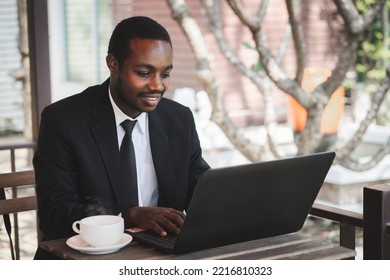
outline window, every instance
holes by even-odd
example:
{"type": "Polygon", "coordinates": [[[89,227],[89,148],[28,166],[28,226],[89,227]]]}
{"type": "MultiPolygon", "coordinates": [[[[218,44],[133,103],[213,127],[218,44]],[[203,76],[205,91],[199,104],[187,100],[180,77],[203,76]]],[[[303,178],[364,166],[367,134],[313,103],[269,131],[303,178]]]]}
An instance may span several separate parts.
{"type": "Polygon", "coordinates": [[[107,51],[108,41],[114,25],[112,5],[113,0],[87,0],[83,1],[75,0],[65,0],[65,26],[66,78],[68,81],[92,84],[104,81],[108,76],[108,71],[105,62],[105,58],[107,51]]]}

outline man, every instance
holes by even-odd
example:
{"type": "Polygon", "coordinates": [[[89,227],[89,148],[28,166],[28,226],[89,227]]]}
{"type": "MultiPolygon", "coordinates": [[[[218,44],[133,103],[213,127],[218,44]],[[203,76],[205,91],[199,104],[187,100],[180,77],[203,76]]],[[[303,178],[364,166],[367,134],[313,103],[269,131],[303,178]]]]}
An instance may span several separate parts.
{"type": "MultiPolygon", "coordinates": [[[[71,225],[75,221],[87,216],[101,214],[123,215],[126,227],[139,227],[152,230],[163,236],[169,232],[178,234],[183,223],[183,212],[187,207],[199,177],[209,166],[203,159],[193,117],[189,109],[171,100],[162,97],[168,88],[172,69],[173,53],[171,41],[168,32],[158,23],[148,17],[133,17],[124,20],[117,25],[112,34],[109,44],[106,62],[111,75],[103,84],[90,87],[80,93],[46,107],[42,113],[37,150],[33,161],[36,174],[39,224],[45,240],[68,237],[74,235],[71,225]],[[134,198],[129,196],[121,169],[121,160],[120,149],[125,132],[121,125],[126,118],[136,122],[132,134],[135,152],[138,193],[138,204],[131,202],[134,198]]],[[[48,252],[38,249],[35,259],[43,259],[52,257],[48,252]]]]}

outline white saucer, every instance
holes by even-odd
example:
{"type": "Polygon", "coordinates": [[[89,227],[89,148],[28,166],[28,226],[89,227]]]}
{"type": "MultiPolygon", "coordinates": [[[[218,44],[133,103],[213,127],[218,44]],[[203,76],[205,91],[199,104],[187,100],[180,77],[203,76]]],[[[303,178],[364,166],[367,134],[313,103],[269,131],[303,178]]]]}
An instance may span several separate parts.
{"type": "Polygon", "coordinates": [[[88,244],[82,239],[80,235],[76,235],[72,237],[69,238],[66,242],[66,244],[70,247],[83,253],[90,254],[105,254],[114,252],[120,249],[128,244],[132,241],[132,236],[128,234],[124,233],[120,240],[114,245],[105,247],[94,247],[88,244]]]}

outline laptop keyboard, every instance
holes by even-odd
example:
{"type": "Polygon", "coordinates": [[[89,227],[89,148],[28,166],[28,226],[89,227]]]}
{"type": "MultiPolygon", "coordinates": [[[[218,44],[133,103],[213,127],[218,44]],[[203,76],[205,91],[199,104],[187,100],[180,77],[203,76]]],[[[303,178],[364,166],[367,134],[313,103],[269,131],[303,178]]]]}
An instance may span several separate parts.
{"type": "Polygon", "coordinates": [[[163,237],[151,231],[142,231],[144,232],[139,232],[135,234],[133,233],[134,238],[137,240],[146,242],[152,244],[156,245],[159,247],[167,249],[171,249],[174,247],[177,237],[177,236],[172,234],[168,234],[168,235],[163,237]]]}

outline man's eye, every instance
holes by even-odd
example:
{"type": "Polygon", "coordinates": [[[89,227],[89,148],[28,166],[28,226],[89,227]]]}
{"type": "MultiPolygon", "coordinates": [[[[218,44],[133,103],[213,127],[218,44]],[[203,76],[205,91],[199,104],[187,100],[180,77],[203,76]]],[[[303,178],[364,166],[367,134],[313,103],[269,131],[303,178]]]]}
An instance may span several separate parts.
{"type": "Polygon", "coordinates": [[[137,73],[138,76],[143,77],[147,77],[151,74],[149,72],[139,71],[137,73]]]}
{"type": "Polygon", "coordinates": [[[162,75],[162,78],[166,78],[170,77],[170,73],[168,72],[164,72],[166,73],[162,73],[161,77],[162,75]]]}

